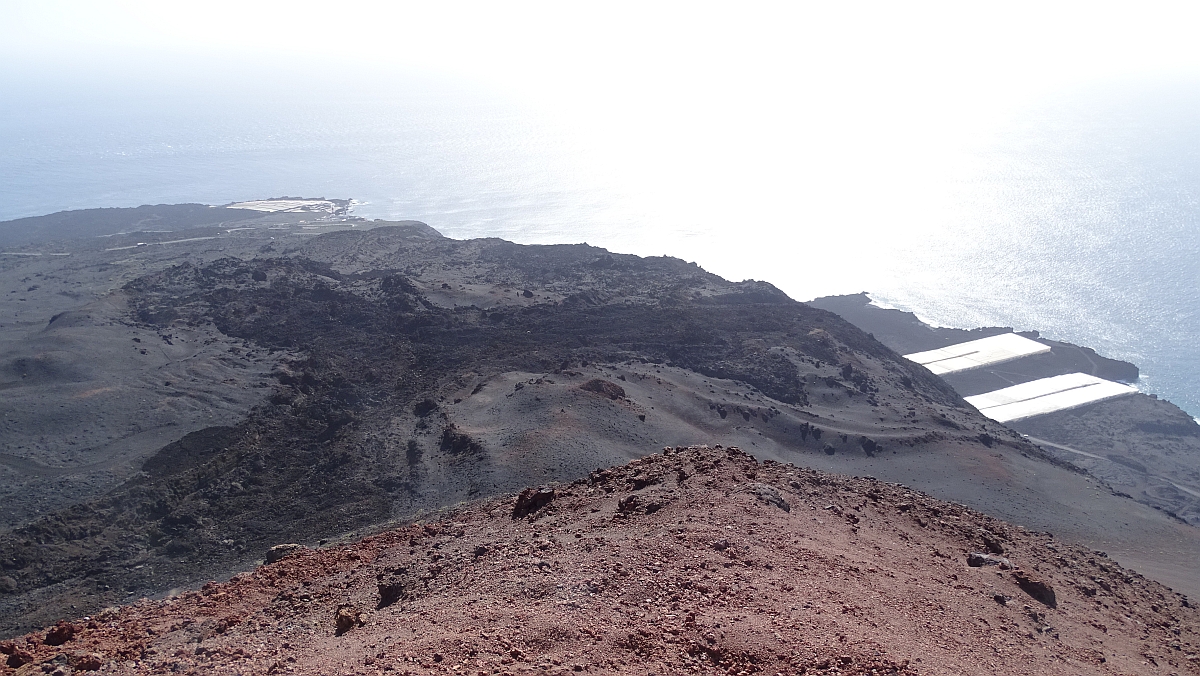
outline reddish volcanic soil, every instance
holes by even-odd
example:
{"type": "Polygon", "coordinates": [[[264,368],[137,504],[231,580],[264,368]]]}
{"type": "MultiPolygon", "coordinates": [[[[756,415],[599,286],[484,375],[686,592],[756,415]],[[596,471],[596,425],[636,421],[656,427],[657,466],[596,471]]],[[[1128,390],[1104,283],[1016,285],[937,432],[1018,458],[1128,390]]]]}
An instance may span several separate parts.
{"type": "Polygon", "coordinates": [[[1184,597],[1112,563],[1102,554],[1070,546],[893,484],[827,475],[789,465],[759,462],[737,449],[675,448],[577,481],[542,492],[528,491],[519,498],[468,504],[438,520],[389,531],[350,545],[296,551],[273,563],[165,601],[143,601],[2,644],[4,674],[65,673],[81,670],[136,674],[628,673],[633,674],[1200,674],[1200,616],[1184,597]],[[968,566],[968,554],[989,552],[1012,565],[968,566]]]}

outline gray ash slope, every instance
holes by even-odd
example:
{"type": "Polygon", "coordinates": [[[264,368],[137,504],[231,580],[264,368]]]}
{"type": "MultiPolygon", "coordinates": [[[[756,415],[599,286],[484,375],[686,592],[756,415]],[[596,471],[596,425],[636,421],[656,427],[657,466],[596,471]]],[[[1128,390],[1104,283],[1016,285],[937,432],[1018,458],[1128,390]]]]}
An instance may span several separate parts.
{"type": "MultiPolygon", "coordinates": [[[[1097,487],[1005,428],[978,416],[949,386],[835,315],[792,300],[767,283],[729,282],[676,259],[623,256],[585,245],[521,246],[499,240],[453,241],[418,223],[346,230],[313,237],[295,217],[269,216],[218,229],[201,241],[170,240],[172,256],[151,251],[109,262],[107,249],[88,254],[117,283],[96,298],[111,303],[113,328],[165,337],[211,332],[197,342],[272,375],[240,418],[218,426],[181,428],[179,439],[154,452],[129,452],[123,482],[98,496],[53,495],[58,509],[0,533],[0,630],[12,633],[142,594],[158,594],[244,568],[275,542],[345,537],[466,500],[511,492],[545,481],[570,479],[669,446],[711,442],[739,445],[758,457],[901,481],[1031,527],[1052,528],[1139,565],[1183,561],[1182,568],[1146,569],[1179,590],[1191,593],[1200,540],[1162,515],[1097,487]]],[[[140,390],[152,404],[192,385],[189,381],[140,390]]],[[[53,272],[48,260],[19,263],[40,266],[43,281],[53,272]]],[[[32,318],[24,339],[37,343],[32,318]]]]}
{"type": "Polygon", "coordinates": [[[148,455],[188,433],[214,425],[235,424],[269,393],[268,375],[280,357],[224,335],[211,326],[177,328],[168,332],[130,323],[127,297],[119,288],[136,277],[185,261],[200,263],[229,255],[250,256],[285,242],[312,237],[311,228],[351,227],[349,222],[312,223],[311,218],[191,205],[70,212],[0,224],[0,435],[0,527],[14,527],[70,503],[101,495],[133,475],[148,455]]]}
{"type": "MultiPolygon", "coordinates": [[[[324,236],[290,257],[190,262],[139,278],[123,288],[133,322],[165,334],[212,325],[224,334],[265,348],[301,354],[276,370],[278,386],[267,402],[236,426],[197,431],[146,460],[145,471],[98,501],[79,504],[13,531],[0,547],[15,596],[37,608],[54,607],[45,597],[105,597],[113,588],[144,590],[163,577],[173,582],[236,564],[273,542],[320,534],[329,536],[478,496],[511,491],[545,478],[567,478],[698,432],[660,418],[652,399],[657,393],[667,407],[669,385],[644,400],[616,399],[579,389],[595,363],[628,368],[616,381],[646,380],[652,370],[706,375],[711,396],[696,416],[718,426],[718,421],[760,424],[793,445],[822,451],[836,439],[808,409],[839,411],[843,427],[860,419],[875,418],[881,395],[895,418],[889,430],[859,421],[857,431],[885,432],[893,446],[928,440],[929,416],[942,421],[947,432],[971,425],[959,417],[957,396],[938,380],[896,359],[884,348],[834,316],[796,303],[765,283],[732,284],[673,259],[620,258],[587,246],[523,247],[500,241],[454,242],[417,225],[324,236]],[[562,418],[533,430],[486,429],[469,408],[506,386],[514,396],[484,407],[541,403],[562,418]],[[392,268],[342,273],[309,257],[352,245],[376,253],[390,249],[392,268]],[[455,307],[454,294],[511,294],[511,302],[455,307]],[[404,272],[417,263],[440,271],[430,295],[404,272]],[[562,446],[556,436],[589,436],[595,427],[617,442],[562,446]],[[714,396],[717,386],[739,394],[714,396]]],[[[848,434],[839,446],[880,443],[848,434]]],[[[519,408],[508,413],[515,423],[534,415],[519,408]]]]}

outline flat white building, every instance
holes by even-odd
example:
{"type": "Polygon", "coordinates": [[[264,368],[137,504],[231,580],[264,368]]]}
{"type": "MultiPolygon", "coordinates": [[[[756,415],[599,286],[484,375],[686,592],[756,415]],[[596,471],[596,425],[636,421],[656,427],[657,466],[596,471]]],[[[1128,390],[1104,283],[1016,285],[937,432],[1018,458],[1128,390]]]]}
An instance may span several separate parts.
{"type": "Polygon", "coordinates": [[[1037,380],[975,396],[965,397],[966,401],[976,408],[984,415],[998,422],[1010,422],[1038,415],[1069,409],[1104,400],[1136,393],[1137,389],[1131,386],[1080,373],[1071,373],[1037,380]]]}
{"type": "Polygon", "coordinates": [[[252,210],[266,212],[322,212],[331,213],[337,208],[333,202],[326,200],[304,200],[270,199],[268,200],[259,200],[235,203],[226,206],[227,208],[252,210]]]}
{"type": "Polygon", "coordinates": [[[921,364],[937,375],[945,375],[1010,361],[1034,354],[1049,352],[1051,347],[1011,332],[998,335],[928,351],[904,355],[906,359],[921,364]]]}

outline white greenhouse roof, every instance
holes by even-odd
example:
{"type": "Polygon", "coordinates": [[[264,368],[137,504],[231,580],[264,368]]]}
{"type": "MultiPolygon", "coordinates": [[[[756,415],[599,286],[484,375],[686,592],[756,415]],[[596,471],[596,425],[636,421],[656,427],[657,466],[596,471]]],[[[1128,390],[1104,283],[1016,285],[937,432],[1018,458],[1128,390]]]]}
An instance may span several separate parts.
{"type": "Polygon", "coordinates": [[[1080,373],[1071,373],[1037,380],[975,396],[965,397],[966,401],[976,408],[984,415],[998,422],[1009,422],[1047,413],[1074,408],[1095,402],[1135,393],[1137,389],[1131,386],[1080,373]]]}
{"type": "Polygon", "coordinates": [[[314,200],[299,199],[295,200],[277,199],[269,199],[234,203],[226,206],[227,208],[244,209],[267,212],[291,212],[295,211],[308,212],[315,212],[319,211],[330,212],[334,210],[334,204],[327,200],[314,200]]]}
{"type": "Polygon", "coordinates": [[[1011,332],[933,350],[905,355],[905,358],[924,366],[937,375],[944,375],[1009,361],[1034,354],[1049,352],[1051,347],[1011,332]]]}

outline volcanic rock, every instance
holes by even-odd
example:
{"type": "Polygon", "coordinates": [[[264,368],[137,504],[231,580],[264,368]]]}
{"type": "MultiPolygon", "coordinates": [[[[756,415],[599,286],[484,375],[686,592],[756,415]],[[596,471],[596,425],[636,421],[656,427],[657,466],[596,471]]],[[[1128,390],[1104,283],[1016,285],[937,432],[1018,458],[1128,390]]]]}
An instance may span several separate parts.
{"type": "Polygon", "coordinates": [[[517,497],[512,512],[512,518],[517,519],[523,518],[539,510],[552,502],[556,495],[554,490],[549,488],[534,489],[530,488],[521,492],[517,497]]]}
{"type": "Polygon", "coordinates": [[[592,379],[581,385],[580,389],[600,394],[614,400],[625,398],[625,392],[623,388],[610,381],[602,379],[592,379]]]}
{"type": "Polygon", "coordinates": [[[287,544],[281,544],[273,546],[267,551],[265,558],[266,563],[274,563],[296,552],[306,549],[303,544],[289,543],[287,544]]]}
{"type": "MultiPolygon", "coordinates": [[[[760,458],[904,483],[1076,542],[1102,543],[1121,563],[1146,552],[1146,571],[1196,595],[1197,538],[1169,516],[1103,490],[1028,441],[972,412],[949,386],[836,316],[790,299],[766,282],[729,282],[678,259],[617,255],[589,246],[522,246],[498,240],[452,240],[419,223],[327,222],[328,234],[312,237],[308,216],[239,214],[239,228],[229,229],[223,209],[183,210],[207,224],[182,242],[179,233],[134,233],[152,209],[104,211],[102,231],[62,244],[69,257],[9,256],[0,261],[0,282],[23,293],[1,295],[0,407],[8,409],[0,493],[7,507],[0,533],[0,634],[11,636],[140,596],[161,597],[251,567],[273,543],[342,539],[404,521],[623,463],[665,445],[706,441],[747,448],[760,458]],[[622,397],[579,389],[593,379],[620,385],[622,397]]],[[[686,485],[707,480],[687,466],[657,472],[652,462],[636,473],[588,487],[615,500],[595,507],[615,524],[633,525],[677,509],[686,485]],[[616,499],[637,492],[636,508],[618,513],[616,499]]],[[[714,503],[751,501],[783,520],[801,517],[792,477],[768,477],[742,474],[714,503]],[[776,487],[791,513],[741,489],[755,481],[776,487]]],[[[932,532],[959,527],[970,543],[946,555],[960,564],[968,551],[990,547],[970,527],[916,504],[904,518],[932,532]]],[[[571,496],[516,520],[531,526],[556,522],[573,505],[571,496]]],[[[1158,506],[1187,518],[1185,492],[1154,483],[1158,506]]],[[[861,511],[846,505],[810,518],[867,529],[861,511]]],[[[540,576],[557,570],[552,550],[566,535],[534,543],[540,576]]],[[[1195,424],[1176,416],[1156,418],[1146,434],[1158,435],[1195,424]]],[[[1121,473],[1158,462],[1111,449],[1121,473]]],[[[443,577],[424,564],[409,567],[419,584],[443,577]]],[[[164,208],[155,228],[171,229],[174,210],[164,208]]],[[[1175,446],[1159,455],[1180,462],[1192,456],[1175,446]]],[[[736,545],[726,550],[726,562],[750,561],[736,545]]],[[[378,604],[377,578],[359,608],[378,604]]],[[[490,563],[502,554],[491,548],[479,561],[490,563]]]]}
{"type": "Polygon", "coordinates": [[[976,552],[972,552],[967,555],[967,564],[972,567],[998,566],[1002,569],[1007,569],[1011,568],[1011,562],[1007,558],[990,554],[976,552]]]}
{"type": "MultiPolygon", "coordinates": [[[[506,518],[507,500],[481,500],[445,513],[441,520],[402,526],[353,543],[306,551],[166,600],[137,602],[83,623],[73,638],[105,670],[125,674],[180,673],[547,673],[730,674],[1040,674],[1200,673],[1194,656],[1200,644],[1200,614],[1182,597],[1088,550],[1010,526],[972,510],[891,483],[826,474],[786,464],[758,461],[735,448],[678,448],[555,487],[554,508],[535,520],[506,518]],[[969,552],[980,529],[1008,535],[1008,551],[1041,572],[1036,580],[1024,568],[1008,578],[932,552],[969,552]],[[617,504],[665,490],[678,496],[650,514],[635,510],[614,521],[617,504]],[[1053,585],[1061,589],[1053,615],[1008,600],[1053,585]],[[1111,589],[1088,597],[1074,585],[1080,569],[1109,575],[1111,589]],[[745,487],[747,475],[787,496],[792,509],[786,513],[745,487]],[[408,580],[401,603],[381,604],[382,582],[408,580]],[[634,476],[662,476],[664,481],[634,488],[634,476]],[[916,525],[912,512],[930,515],[929,527],[916,525]],[[857,517],[856,525],[829,515],[857,517]]],[[[42,641],[43,632],[0,645],[10,667],[31,664],[38,674],[52,672],[73,657],[42,641]]]]}
{"type": "Polygon", "coordinates": [[[1021,589],[1034,599],[1047,606],[1053,608],[1057,606],[1056,596],[1054,589],[1047,581],[1032,573],[1024,570],[1015,570],[1012,575],[1021,589]]]}
{"type": "Polygon", "coordinates": [[[769,504],[776,506],[786,512],[791,512],[791,505],[783,498],[777,489],[772,486],[761,483],[755,483],[750,486],[749,491],[755,495],[761,500],[769,504]]]}
{"type": "Polygon", "coordinates": [[[65,621],[61,621],[49,630],[43,640],[46,645],[53,646],[60,646],[71,640],[81,627],[77,626],[65,621]]]}
{"type": "Polygon", "coordinates": [[[1004,553],[1004,548],[999,538],[993,534],[984,529],[980,529],[979,534],[982,541],[990,553],[999,555],[1004,553]]]}
{"type": "Polygon", "coordinates": [[[346,605],[338,608],[335,615],[335,621],[336,635],[340,635],[362,624],[361,614],[353,605],[346,605]]]}

